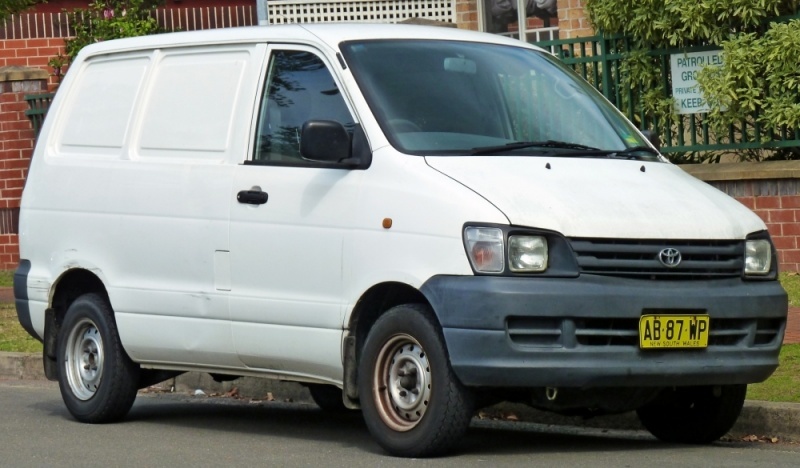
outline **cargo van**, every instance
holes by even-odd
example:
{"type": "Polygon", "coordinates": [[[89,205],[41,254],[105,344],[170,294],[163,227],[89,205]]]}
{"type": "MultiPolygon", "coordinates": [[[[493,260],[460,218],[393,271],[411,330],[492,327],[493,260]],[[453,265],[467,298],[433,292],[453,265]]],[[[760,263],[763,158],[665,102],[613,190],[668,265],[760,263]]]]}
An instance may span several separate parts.
{"type": "Polygon", "coordinates": [[[33,156],[20,210],[20,264],[14,279],[20,324],[44,344],[45,375],[59,382],[65,405],[77,420],[94,424],[119,420],[130,410],[138,389],[187,371],[208,372],[220,379],[253,376],[304,383],[323,409],[359,409],[376,442],[391,454],[416,457],[444,453],[461,438],[477,407],[508,399],[557,413],[590,416],[635,410],[646,428],[661,440],[705,444],[725,435],[738,417],[748,384],[765,380],[776,368],[786,322],[787,297],[777,280],[777,254],[763,222],[741,204],[671,165],[638,129],[583,80],[542,49],[500,36],[433,27],[334,24],[244,28],[158,35],[93,44],[79,53],[55,96],[33,156]]]}

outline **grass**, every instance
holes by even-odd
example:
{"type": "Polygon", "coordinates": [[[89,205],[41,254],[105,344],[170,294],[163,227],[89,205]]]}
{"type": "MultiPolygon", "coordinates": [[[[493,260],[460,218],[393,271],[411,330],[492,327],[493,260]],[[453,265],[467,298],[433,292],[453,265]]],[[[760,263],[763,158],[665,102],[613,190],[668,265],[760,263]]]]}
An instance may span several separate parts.
{"type": "Polygon", "coordinates": [[[748,386],[747,400],[760,400],[778,402],[789,402],[800,403],[800,344],[782,345],[780,356],[780,365],[774,374],[765,382],[748,386]]]}
{"type": "Polygon", "coordinates": [[[13,278],[14,270],[10,271],[0,270],[0,287],[9,287],[13,286],[13,278]]]}
{"type": "MultiPolygon", "coordinates": [[[[780,365],[776,372],[765,382],[748,386],[748,399],[778,402],[795,402],[800,403],[800,344],[783,345],[780,355],[780,365]]],[[[41,343],[29,336],[19,324],[13,303],[0,303],[0,351],[31,352],[41,352],[42,347],[41,343]]],[[[800,306],[800,273],[783,273],[780,278],[781,283],[789,295],[790,304],[794,306],[800,306]]],[[[0,286],[11,286],[13,272],[0,271],[0,286]]]]}
{"type": "Polygon", "coordinates": [[[22,327],[18,321],[15,306],[11,303],[0,303],[0,351],[25,352],[42,352],[42,344],[37,340],[31,337],[22,327]]]}
{"type": "Polygon", "coordinates": [[[789,302],[791,306],[800,306],[800,273],[794,272],[784,272],[786,273],[781,273],[779,278],[782,286],[786,291],[789,297],[789,302]]]}

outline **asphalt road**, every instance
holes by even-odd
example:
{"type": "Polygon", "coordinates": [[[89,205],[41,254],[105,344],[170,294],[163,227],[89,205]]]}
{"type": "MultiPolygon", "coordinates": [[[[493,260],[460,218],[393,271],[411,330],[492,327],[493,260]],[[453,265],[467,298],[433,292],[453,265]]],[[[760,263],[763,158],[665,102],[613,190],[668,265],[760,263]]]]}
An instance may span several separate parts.
{"type": "Polygon", "coordinates": [[[202,467],[209,466],[344,466],[351,467],[370,466],[508,466],[621,467],[700,466],[707,467],[800,466],[800,445],[733,442],[720,442],[708,447],[669,445],[658,442],[643,432],[554,427],[528,423],[475,421],[458,451],[445,459],[407,460],[388,457],[373,443],[358,413],[347,415],[329,415],[308,404],[265,402],[250,403],[224,398],[197,397],[186,395],[140,395],[125,422],[108,425],[85,425],[72,420],[61,401],[57,386],[50,382],[0,381],[0,467],[42,466],[136,466],[202,467]]]}

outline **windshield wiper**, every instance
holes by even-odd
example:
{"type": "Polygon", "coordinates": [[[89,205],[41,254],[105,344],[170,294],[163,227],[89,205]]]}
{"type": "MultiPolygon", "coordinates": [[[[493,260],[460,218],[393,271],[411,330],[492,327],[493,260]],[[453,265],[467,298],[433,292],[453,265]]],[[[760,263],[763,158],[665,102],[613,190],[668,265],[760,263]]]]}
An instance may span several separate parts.
{"type": "Polygon", "coordinates": [[[628,148],[624,150],[619,151],[609,152],[609,157],[615,158],[626,159],[639,159],[641,155],[634,154],[642,152],[648,153],[648,156],[652,156],[657,159],[659,155],[659,152],[648,146],[642,146],[636,146],[628,148]]]}
{"type": "Polygon", "coordinates": [[[480,147],[473,148],[470,153],[472,155],[487,155],[532,147],[563,149],[575,150],[589,152],[593,155],[598,154],[609,154],[609,152],[604,150],[580,144],[553,140],[548,140],[544,141],[526,141],[514,142],[504,145],[480,147]]]}
{"type": "Polygon", "coordinates": [[[549,140],[545,141],[526,141],[514,142],[503,145],[472,148],[470,155],[489,155],[509,151],[534,147],[572,150],[576,151],[575,156],[587,156],[592,157],[605,156],[609,158],[622,159],[643,159],[642,152],[648,153],[646,157],[657,160],[659,153],[651,147],[642,145],[628,148],[621,150],[605,150],[581,144],[554,140],[549,140]]]}

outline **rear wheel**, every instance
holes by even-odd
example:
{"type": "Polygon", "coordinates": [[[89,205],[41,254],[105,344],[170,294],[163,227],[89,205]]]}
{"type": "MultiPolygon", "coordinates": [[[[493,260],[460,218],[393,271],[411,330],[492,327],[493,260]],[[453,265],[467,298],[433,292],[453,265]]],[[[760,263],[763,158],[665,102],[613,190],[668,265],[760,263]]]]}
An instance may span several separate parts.
{"type": "Polygon", "coordinates": [[[471,393],[458,380],[451,369],[443,337],[433,314],[427,306],[414,304],[395,307],[379,318],[369,333],[360,356],[359,369],[359,393],[365,422],[372,435],[383,448],[393,455],[412,457],[430,456],[443,453],[462,437],[468,427],[473,409],[471,393]]]}
{"type": "Polygon", "coordinates": [[[57,356],[59,373],[58,379],[62,397],[70,413],[79,421],[91,423],[103,423],[119,420],[127,414],[135,400],[139,378],[139,367],[131,361],[122,347],[110,306],[104,298],[93,293],[80,296],[68,308],[64,321],[59,331],[57,356]]]}
{"type": "Polygon", "coordinates": [[[344,405],[342,390],[335,386],[322,384],[308,384],[307,387],[313,400],[322,410],[333,413],[342,413],[352,411],[344,405]]]}
{"type": "Polygon", "coordinates": [[[655,401],[637,410],[638,417],[647,430],[660,440],[677,443],[706,444],[717,440],[723,436],[732,428],[740,413],[746,396],[746,385],[728,385],[726,386],[680,387],[673,389],[665,389],[655,401]]]}

